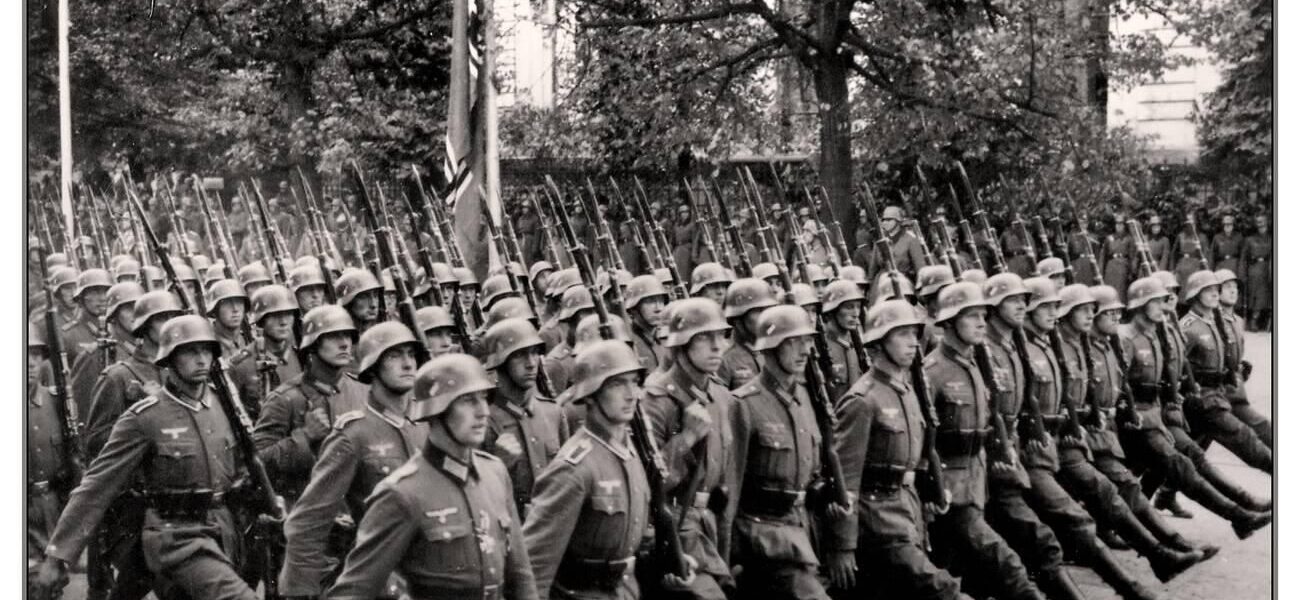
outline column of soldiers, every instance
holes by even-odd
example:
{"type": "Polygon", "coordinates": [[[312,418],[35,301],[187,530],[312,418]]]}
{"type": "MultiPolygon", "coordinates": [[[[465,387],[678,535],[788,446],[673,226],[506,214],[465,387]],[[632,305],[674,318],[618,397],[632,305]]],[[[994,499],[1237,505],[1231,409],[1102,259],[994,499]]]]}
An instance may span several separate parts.
{"type": "Polygon", "coordinates": [[[170,250],[135,212],[120,216],[149,243],[115,240],[122,251],[99,268],[30,243],[48,304],[32,315],[28,335],[28,585],[36,597],[57,597],[73,569],[85,569],[91,598],[258,598],[357,598],[932,598],[1083,599],[1064,564],[1090,568],[1123,598],[1161,598],[1115,556],[1133,548],[1164,583],[1221,551],[1180,534],[1168,518],[1185,516],[1178,494],[1209,509],[1243,539],[1272,522],[1272,500],[1252,495],[1205,458],[1214,441],[1265,473],[1272,473],[1272,423],[1253,409],[1245,391],[1244,331],[1268,316],[1255,279],[1267,279],[1271,257],[1266,230],[1244,240],[1230,228],[1203,245],[1160,238],[1158,220],[1095,238],[1084,221],[1054,245],[1018,230],[970,232],[964,219],[910,220],[901,206],[864,206],[863,220],[876,223],[852,250],[812,214],[777,233],[774,221],[790,207],[761,200],[755,185],[732,222],[719,190],[712,236],[682,207],[675,246],[654,222],[627,222],[613,241],[599,209],[577,229],[558,203],[528,215],[526,244],[500,242],[501,266],[479,285],[433,209],[427,232],[372,226],[363,256],[349,265],[323,219],[281,224],[302,238],[282,249],[247,210],[229,224],[239,251],[227,244],[220,220],[193,229],[218,232],[203,245],[221,256],[215,263],[181,242],[170,250]],[[563,245],[543,231],[553,224],[573,237],[563,245]]]}

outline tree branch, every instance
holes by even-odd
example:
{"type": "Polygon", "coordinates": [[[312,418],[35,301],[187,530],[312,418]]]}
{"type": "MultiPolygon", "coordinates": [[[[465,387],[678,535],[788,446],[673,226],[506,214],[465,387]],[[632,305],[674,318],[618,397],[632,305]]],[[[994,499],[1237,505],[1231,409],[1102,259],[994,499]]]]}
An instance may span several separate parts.
{"type": "Polygon", "coordinates": [[[722,19],[732,16],[747,14],[756,14],[752,5],[736,4],[729,4],[715,9],[696,13],[691,13],[679,15],[620,20],[616,19],[591,21],[580,25],[580,29],[613,28],[642,27],[656,27],[666,25],[695,23],[722,19]]]}
{"type": "Polygon", "coordinates": [[[729,70],[762,52],[774,48],[779,47],[783,44],[778,36],[759,41],[743,51],[732,56],[720,59],[691,72],[681,81],[688,83],[708,73],[721,68],[725,68],[729,70]]]}
{"type": "Polygon", "coordinates": [[[1038,137],[1031,132],[1020,123],[1013,119],[971,110],[966,107],[939,101],[900,89],[883,76],[872,72],[855,61],[849,61],[850,68],[880,89],[889,93],[897,98],[909,101],[922,106],[942,110],[1010,128],[1029,139],[1038,141],[1038,137]]]}

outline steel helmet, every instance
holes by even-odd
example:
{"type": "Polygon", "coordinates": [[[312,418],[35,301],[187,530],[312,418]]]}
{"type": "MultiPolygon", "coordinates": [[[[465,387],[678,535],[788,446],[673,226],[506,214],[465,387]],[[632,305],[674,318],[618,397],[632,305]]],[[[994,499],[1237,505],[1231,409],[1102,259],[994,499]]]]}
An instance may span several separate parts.
{"type": "Polygon", "coordinates": [[[545,343],[539,336],[535,327],[527,319],[505,319],[493,325],[487,329],[480,341],[484,356],[483,363],[485,368],[495,369],[503,365],[512,354],[518,351],[534,347],[543,348],[545,343]]]}
{"type": "Polygon", "coordinates": [[[696,334],[729,330],[730,326],[726,322],[721,307],[715,302],[706,298],[687,298],[674,303],[668,313],[666,321],[667,329],[667,336],[663,344],[667,349],[687,345],[696,334]]]}
{"type": "Polygon", "coordinates": [[[484,282],[481,290],[482,305],[489,309],[496,300],[508,297],[520,295],[512,288],[512,283],[507,275],[501,274],[489,276],[484,282]]]}
{"type": "Polygon", "coordinates": [[[459,281],[452,269],[447,263],[439,262],[432,263],[433,274],[433,278],[438,285],[459,285],[459,281]]]}
{"type": "Polygon", "coordinates": [[[454,328],[455,326],[452,315],[444,308],[440,306],[427,306],[416,310],[416,319],[417,325],[422,331],[427,332],[435,329],[446,328],[454,328]]]}
{"type": "Polygon", "coordinates": [[[905,216],[900,206],[891,205],[886,207],[880,216],[881,220],[887,220],[891,219],[896,220],[902,220],[905,216]]]}
{"type": "Polygon", "coordinates": [[[528,271],[528,279],[531,281],[535,280],[540,274],[552,272],[556,269],[547,261],[537,261],[531,265],[528,271]]]}
{"type": "Polygon", "coordinates": [[[849,280],[841,279],[832,282],[824,289],[821,300],[822,305],[821,312],[828,313],[838,309],[844,302],[859,301],[866,299],[857,284],[849,280]]]}
{"type": "Polygon", "coordinates": [[[175,317],[167,321],[163,326],[161,332],[158,352],[154,360],[154,365],[163,366],[173,353],[180,347],[184,345],[200,343],[208,344],[215,355],[219,356],[221,352],[221,346],[217,339],[211,323],[201,316],[188,314],[175,317]]]}
{"type": "Polygon", "coordinates": [[[653,269],[653,276],[664,285],[670,285],[673,283],[674,279],[672,275],[672,271],[666,267],[653,269]]]}
{"type": "Polygon", "coordinates": [[[481,363],[472,356],[459,353],[450,353],[430,359],[422,366],[417,373],[408,414],[412,421],[426,420],[442,414],[456,399],[468,394],[490,390],[496,387],[481,363]]]}
{"type": "Polygon", "coordinates": [[[773,277],[779,276],[779,268],[774,263],[768,262],[764,262],[754,266],[751,271],[751,277],[763,280],[773,277]]]}
{"type": "MultiPolygon", "coordinates": [[[[611,276],[611,271],[607,270],[603,270],[598,273],[596,281],[596,286],[599,293],[603,295],[609,291],[611,276]]],[[[623,269],[617,269],[612,272],[613,281],[622,289],[626,287],[632,278],[631,273],[623,269]]]]}
{"type": "Polygon", "coordinates": [[[1177,276],[1172,272],[1165,270],[1153,272],[1152,275],[1161,281],[1164,285],[1167,291],[1173,291],[1179,289],[1181,286],[1177,276]]]}
{"type": "Polygon", "coordinates": [[[395,321],[384,321],[371,327],[361,335],[357,345],[358,367],[358,379],[363,383],[369,383],[373,380],[371,369],[378,363],[384,352],[405,344],[418,344],[416,337],[405,324],[395,321]]]}
{"type": "Polygon", "coordinates": [[[320,261],[316,256],[310,255],[304,255],[297,258],[294,262],[293,267],[296,268],[308,265],[320,266],[320,261]]]}
{"type": "Polygon", "coordinates": [[[28,321],[27,349],[38,348],[48,351],[48,348],[43,327],[34,322],[28,321]]]}
{"type": "Polygon", "coordinates": [[[624,309],[629,310],[634,309],[639,303],[649,298],[662,297],[666,302],[669,295],[663,283],[654,275],[641,275],[631,279],[624,294],[624,309]]]}
{"type": "Polygon", "coordinates": [[[452,271],[461,287],[478,286],[479,282],[477,278],[471,270],[465,267],[453,267],[452,271]]]}
{"type": "Polygon", "coordinates": [[[249,303],[249,299],[242,288],[237,281],[230,279],[222,279],[213,283],[208,290],[205,301],[205,306],[207,307],[208,315],[212,316],[216,313],[218,304],[223,300],[232,299],[238,299],[243,301],[247,306],[249,303]]]}
{"type": "Polygon", "coordinates": [[[569,268],[557,271],[548,278],[548,288],[545,295],[549,298],[560,297],[569,289],[575,286],[582,285],[581,276],[576,268],[569,268]]]}
{"type": "Polygon", "coordinates": [[[856,265],[846,265],[840,269],[839,275],[841,279],[851,281],[860,286],[867,286],[869,283],[865,270],[861,267],[856,265]]]}
{"type": "Polygon", "coordinates": [[[141,266],[139,262],[131,258],[127,257],[122,259],[114,266],[113,273],[115,279],[120,280],[124,277],[131,276],[138,278],[140,275],[141,266]]]}
{"type": "Polygon", "coordinates": [[[311,265],[303,265],[294,268],[288,275],[288,284],[291,292],[296,293],[306,287],[317,285],[324,286],[326,283],[319,266],[311,265]]]}
{"type": "Polygon", "coordinates": [[[1096,299],[1092,294],[1088,286],[1081,284],[1072,284],[1063,287],[1059,292],[1060,303],[1059,310],[1059,314],[1067,314],[1072,310],[1077,307],[1089,304],[1096,304],[1096,299]]]}
{"type": "Polygon", "coordinates": [[[874,302],[878,303],[885,300],[898,299],[894,293],[893,284],[892,279],[896,278],[904,296],[915,296],[914,288],[910,280],[902,273],[898,271],[882,271],[876,279],[876,284],[872,295],[874,302]],[[892,273],[895,277],[890,277],[892,273]]]}
{"type": "Polygon", "coordinates": [[[989,278],[983,285],[984,294],[990,306],[997,306],[1008,297],[1020,295],[1029,296],[1030,292],[1021,277],[1014,273],[1008,272],[995,275],[989,278]]]}
{"type": "Polygon", "coordinates": [[[917,274],[917,284],[920,288],[919,295],[925,297],[938,293],[944,287],[956,282],[955,276],[951,268],[944,264],[922,266],[917,274]]]}
{"type": "Polygon", "coordinates": [[[517,261],[511,261],[507,264],[506,273],[520,279],[527,277],[527,270],[517,261]]]}
{"type": "Polygon", "coordinates": [[[863,343],[871,343],[883,339],[891,331],[899,327],[923,325],[923,321],[913,306],[905,300],[899,300],[895,299],[878,302],[868,310],[867,319],[867,328],[863,338],[863,343]]]}
{"type": "Polygon", "coordinates": [[[595,308],[591,295],[585,286],[578,285],[570,288],[565,291],[563,295],[559,312],[557,318],[562,321],[569,319],[581,310],[595,308]]]}
{"type": "Polygon", "coordinates": [[[335,282],[337,300],[339,305],[344,306],[350,304],[361,294],[372,291],[383,291],[381,284],[370,271],[358,268],[350,268],[345,270],[335,282]]]}
{"type": "Polygon", "coordinates": [[[260,324],[263,318],[276,313],[285,312],[296,312],[300,308],[293,293],[283,285],[272,284],[261,287],[254,292],[251,299],[250,317],[253,323],[260,324]]]}
{"type": "Polygon", "coordinates": [[[644,373],[644,369],[634,351],[628,344],[615,340],[599,340],[592,343],[576,354],[571,377],[573,384],[572,389],[573,398],[580,399],[589,397],[598,391],[609,378],[629,373],[644,373]]]}
{"type": "Polygon", "coordinates": [[[299,348],[304,350],[312,346],[322,334],[338,332],[350,332],[355,336],[357,332],[354,322],[347,310],[338,305],[325,304],[309,310],[304,316],[302,324],[302,333],[303,337],[299,344],[299,348]]]}
{"type": "Polygon", "coordinates": [[[1033,277],[1024,280],[1024,285],[1029,291],[1029,297],[1027,300],[1026,310],[1031,311],[1038,307],[1041,304],[1053,302],[1060,302],[1061,298],[1056,289],[1056,284],[1046,277],[1033,277]]]}
{"type": "Polygon", "coordinates": [[[206,269],[211,266],[212,262],[206,255],[196,254],[189,258],[190,265],[194,271],[201,271],[206,269]]]}
{"type": "Polygon", "coordinates": [[[55,252],[47,255],[45,261],[47,269],[52,270],[56,267],[67,266],[69,261],[65,253],[59,252],[55,252]]]}
{"type": "MultiPolygon", "coordinates": [[[[253,262],[240,268],[238,272],[238,278],[241,284],[247,288],[251,284],[271,284],[272,280],[266,268],[259,262],[253,262]]],[[[290,277],[292,282],[292,273],[290,277]]]]}
{"type": "Polygon", "coordinates": [[[1194,273],[1189,276],[1181,300],[1184,303],[1188,303],[1193,299],[1203,290],[1208,287],[1219,285],[1219,281],[1214,272],[1207,270],[1202,270],[1194,273]]]}
{"type": "Polygon", "coordinates": [[[724,316],[729,319],[742,316],[751,310],[767,308],[778,304],[777,300],[773,295],[770,287],[765,281],[755,278],[743,278],[731,283],[726,292],[724,308],[724,316]]]}
{"type": "Polygon", "coordinates": [[[134,320],[132,326],[132,333],[138,336],[150,318],[156,316],[182,314],[184,310],[178,298],[168,290],[155,290],[142,294],[135,302],[134,320]]]}
{"type": "Polygon", "coordinates": [[[816,334],[816,329],[807,311],[797,306],[791,305],[775,305],[763,310],[759,317],[757,335],[754,345],[755,350],[766,350],[775,348],[784,340],[795,337],[816,334]]]}
{"type": "Polygon", "coordinates": [[[938,293],[939,310],[935,319],[936,323],[942,323],[960,315],[966,308],[990,306],[985,299],[979,285],[973,282],[961,281],[947,286],[938,293]]]}
{"type": "Polygon", "coordinates": [[[56,291],[65,286],[78,284],[79,274],[74,268],[66,266],[60,266],[50,270],[49,280],[48,283],[49,287],[56,291]]]}
{"type": "Polygon", "coordinates": [[[191,266],[179,261],[173,261],[172,265],[177,277],[178,281],[183,282],[197,282],[199,281],[195,272],[191,266]]]}
{"type": "Polygon", "coordinates": [[[808,283],[814,283],[829,281],[829,276],[824,268],[817,264],[810,264],[805,265],[803,274],[806,278],[808,283]]]}
{"type": "Polygon", "coordinates": [[[423,266],[417,267],[413,275],[412,289],[411,294],[417,297],[422,296],[430,292],[432,288],[432,282],[429,278],[427,272],[423,266]]]}
{"type": "Polygon", "coordinates": [[[962,272],[959,278],[963,281],[970,281],[982,285],[990,279],[987,273],[981,269],[975,268],[967,269],[962,272]]]}
{"type": "MultiPolygon", "coordinates": [[[[578,352],[587,346],[602,339],[599,314],[590,314],[581,319],[575,329],[574,338],[574,353],[578,352]]],[[[609,314],[609,323],[614,339],[628,343],[632,342],[632,335],[625,321],[620,317],[614,314],[609,314]]]]}
{"type": "Polygon", "coordinates": [[[84,292],[97,288],[110,288],[114,284],[114,280],[107,270],[96,268],[92,268],[80,273],[77,278],[77,287],[73,298],[80,298],[84,292]]]}
{"type": "Polygon", "coordinates": [[[520,318],[533,321],[537,318],[526,299],[517,295],[510,297],[505,297],[494,303],[485,316],[485,324],[489,326],[510,318],[520,318]]]}
{"type": "Polygon", "coordinates": [[[380,278],[384,292],[396,292],[396,287],[393,275],[393,271],[396,267],[392,269],[383,269],[380,273],[381,277],[380,278]]]}
{"type": "Polygon", "coordinates": [[[1224,268],[1218,270],[1214,273],[1220,285],[1221,285],[1230,281],[1237,281],[1238,279],[1235,273],[1230,269],[1224,268]]]}
{"type": "Polygon", "coordinates": [[[150,265],[142,266],[142,275],[152,284],[162,285],[165,281],[165,273],[161,267],[150,265]]]}
{"type": "Polygon", "coordinates": [[[1036,275],[1041,277],[1062,276],[1065,274],[1065,265],[1062,259],[1055,257],[1049,257],[1043,259],[1038,262],[1036,270],[1036,275]]]}
{"type": "Polygon", "coordinates": [[[805,307],[816,305],[820,303],[816,290],[810,285],[806,283],[794,283],[791,289],[794,303],[798,306],[805,307]]]}
{"type": "Polygon", "coordinates": [[[695,267],[691,274],[691,284],[689,292],[692,294],[698,294],[705,286],[722,283],[729,284],[735,279],[729,275],[726,270],[721,264],[714,262],[706,262],[700,264],[695,267]]]}
{"type": "Polygon", "coordinates": [[[1171,296],[1164,282],[1154,275],[1135,280],[1128,286],[1128,303],[1127,308],[1131,310],[1138,309],[1153,300],[1162,300],[1171,296]]]}
{"type": "Polygon", "coordinates": [[[133,304],[145,293],[144,289],[139,283],[132,281],[125,281],[114,285],[110,287],[106,295],[107,313],[110,317],[114,315],[119,308],[128,303],[133,304]]]}
{"type": "Polygon", "coordinates": [[[1125,308],[1124,304],[1120,301],[1118,292],[1114,287],[1107,285],[1096,285],[1089,288],[1098,306],[1097,307],[1098,312],[1102,312],[1112,310],[1121,310],[1125,308]]]}
{"type": "Polygon", "coordinates": [[[225,278],[224,269],[225,264],[221,261],[218,262],[210,266],[204,271],[203,281],[204,287],[212,285],[216,282],[225,278]]]}

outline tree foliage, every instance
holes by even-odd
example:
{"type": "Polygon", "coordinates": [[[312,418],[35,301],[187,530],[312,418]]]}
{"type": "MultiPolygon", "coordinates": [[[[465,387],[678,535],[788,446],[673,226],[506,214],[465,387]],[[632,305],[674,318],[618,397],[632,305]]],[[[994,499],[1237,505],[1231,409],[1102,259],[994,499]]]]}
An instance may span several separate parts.
{"type": "Polygon", "coordinates": [[[1271,180],[1273,157],[1273,80],[1274,54],[1273,3],[1261,0],[1233,0],[1209,6],[1195,22],[1200,27],[1194,30],[1197,39],[1211,50],[1223,67],[1223,80],[1220,86],[1208,96],[1200,116],[1197,133],[1203,149],[1202,158],[1209,166],[1223,172],[1235,172],[1247,178],[1271,180]]]}

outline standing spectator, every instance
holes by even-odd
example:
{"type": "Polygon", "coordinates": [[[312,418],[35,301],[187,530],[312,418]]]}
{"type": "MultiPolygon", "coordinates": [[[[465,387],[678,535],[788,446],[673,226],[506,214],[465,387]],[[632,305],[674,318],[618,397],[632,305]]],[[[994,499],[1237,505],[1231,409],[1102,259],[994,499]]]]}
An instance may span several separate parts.
{"type": "Polygon", "coordinates": [[[1212,262],[1212,270],[1225,269],[1225,268],[1240,276],[1243,272],[1241,263],[1244,243],[1244,236],[1235,229],[1235,217],[1231,214],[1225,214],[1222,218],[1222,230],[1212,238],[1208,257],[1212,262]]]}
{"type": "Polygon", "coordinates": [[[1104,258],[1096,254],[1100,249],[1100,245],[1096,236],[1090,229],[1090,221],[1086,215],[1079,215],[1077,221],[1077,229],[1067,235],[1067,243],[1076,281],[1091,283],[1095,281],[1097,274],[1093,265],[1088,259],[1088,254],[1093,254],[1099,262],[1104,258]]]}
{"type": "Polygon", "coordinates": [[[1246,328],[1253,331],[1270,330],[1273,291],[1272,278],[1272,238],[1269,229],[1269,216],[1264,214],[1260,214],[1255,217],[1255,233],[1245,240],[1242,255],[1245,272],[1244,284],[1246,293],[1245,314],[1246,328]]]}
{"type": "Polygon", "coordinates": [[[1117,290],[1127,290],[1128,286],[1132,279],[1131,267],[1134,261],[1136,250],[1134,241],[1127,230],[1125,215],[1116,212],[1114,219],[1114,228],[1113,233],[1107,236],[1102,246],[1102,256],[1098,258],[1103,266],[1103,282],[1117,290]]]}
{"type": "Polygon", "coordinates": [[[1173,257],[1176,261],[1174,270],[1180,286],[1185,286],[1187,278],[1193,273],[1200,269],[1200,264],[1196,246],[1198,242],[1203,252],[1208,252],[1209,245],[1206,237],[1201,231],[1194,231],[1186,222],[1179,235],[1174,242],[1173,257]]]}
{"type": "Polygon", "coordinates": [[[1161,217],[1157,214],[1153,214],[1148,221],[1148,229],[1146,235],[1146,240],[1152,260],[1153,267],[1156,271],[1169,270],[1171,266],[1171,244],[1163,229],[1161,217]]]}

